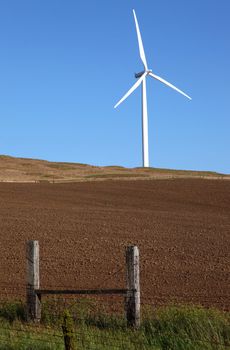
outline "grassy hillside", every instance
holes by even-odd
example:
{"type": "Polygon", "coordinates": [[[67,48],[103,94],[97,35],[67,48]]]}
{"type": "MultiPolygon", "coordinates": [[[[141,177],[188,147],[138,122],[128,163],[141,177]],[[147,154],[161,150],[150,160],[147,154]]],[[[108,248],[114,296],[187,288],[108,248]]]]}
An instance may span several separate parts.
{"type": "Polygon", "coordinates": [[[11,182],[31,182],[38,181],[54,182],[77,181],[87,181],[111,179],[142,179],[164,178],[187,177],[197,177],[220,178],[230,178],[230,176],[225,175],[213,172],[210,172],[175,170],[152,168],[126,168],[118,166],[110,166],[100,167],[77,163],[57,162],[51,162],[43,160],[30,159],[26,158],[18,158],[2,155],[0,155],[0,181],[11,182]]]}

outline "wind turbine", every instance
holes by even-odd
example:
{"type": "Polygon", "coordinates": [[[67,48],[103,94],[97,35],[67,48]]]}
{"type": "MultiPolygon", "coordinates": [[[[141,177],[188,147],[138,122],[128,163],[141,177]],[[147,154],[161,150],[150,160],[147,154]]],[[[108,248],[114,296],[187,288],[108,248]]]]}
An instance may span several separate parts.
{"type": "Polygon", "coordinates": [[[146,81],[147,75],[159,81],[175,90],[191,100],[191,97],[190,97],[178,88],[157,75],[153,74],[152,70],[148,68],[141,35],[135,11],[134,9],[133,12],[138,40],[140,57],[144,66],[144,70],[139,73],[135,74],[135,78],[138,78],[137,82],[133,85],[130,89],[119,101],[114,107],[115,109],[119,105],[142,83],[142,141],[143,163],[143,167],[149,167],[149,159],[148,136],[148,121],[147,102],[146,85],[146,81]]]}

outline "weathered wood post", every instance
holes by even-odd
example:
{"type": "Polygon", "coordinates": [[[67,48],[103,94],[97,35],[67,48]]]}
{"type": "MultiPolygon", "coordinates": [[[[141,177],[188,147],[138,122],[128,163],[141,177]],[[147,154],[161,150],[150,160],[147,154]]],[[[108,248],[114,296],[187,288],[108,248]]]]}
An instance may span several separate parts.
{"type": "Polygon", "coordinates": [[[27,321],[40,322],[41,316],[41,301],[39,296],[35,293],[35,289],[39,289],[40,285],[39,276],[39,242],[31,240],[27,242],[26,249],[27,271],[27,308],[26,313],[27,317],[27,321]]]}
{"type": "Polygon", "coordinates": [[[63,333],[64,340],[65,350],[75,350],[74,337],[74,333],[73,320],[69,312],[67,311],[65,311],[63,319],[62,329],[63,333]]]}
{"type": "Polygon", "coordinates": [[[126,307],[126,312],[127,324],[129,327],[138,328],[140,325],[140,290],[139,267],[139,250],[137,246],[128,246],[126,249],[126,258],[127,284],[126,307]]]}

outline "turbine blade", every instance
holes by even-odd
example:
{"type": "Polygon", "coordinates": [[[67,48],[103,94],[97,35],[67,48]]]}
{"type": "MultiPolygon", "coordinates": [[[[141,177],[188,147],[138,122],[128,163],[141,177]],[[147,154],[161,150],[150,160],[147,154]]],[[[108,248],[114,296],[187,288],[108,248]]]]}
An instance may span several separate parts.
{"type": "Polygon", "coordinates": [[[156,79],[157,80],[158,80],[168,86],[180,93],[189,99],[192,100],[192,98],[176,87],[162,78],[156,75],[151,72],[150,71],[149,75],[156,79]]]}
{"type": "Polygon", "coordinates": [[[142,39],[140,31],[139,26],[136,15],[135,11],[133,8],[133,13],[135,22],[137,35],[139,47],[140,56],[145,68],[145,70],[148,70],[147,63],[144,50],[142,39]]]}
{"type": "Polygon", "coordinates": [[[114,107],[115,108],[119,106],[117,105],[119,105],[134,91],[142,82],[143,81],[147,74],[147,72],[145,72],[138,80],[128,91],[118,102],[114,107]]]}

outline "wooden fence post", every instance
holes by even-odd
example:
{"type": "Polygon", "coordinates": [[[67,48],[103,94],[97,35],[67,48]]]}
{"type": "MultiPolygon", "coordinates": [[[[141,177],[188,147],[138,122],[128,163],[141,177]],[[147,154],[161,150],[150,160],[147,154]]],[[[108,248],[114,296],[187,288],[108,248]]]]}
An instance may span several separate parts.
{"type": "Polygon", "coordinates": [[[35,293],[35,289],[39,289],[40,285],[39,276],[39,242],[31,240],[27,242],[26,249],[27,271],[27,308],[26,312],[27,316],[27,321],[40,322],[41,316],[41,301],[39,296],[35,293]]]}
{"type": "Polygon", "coordinates": [[[73,321],[68,311],[67,310],[64,314],[62,328],[64,340],[65,350],[75,350],[74,340],[74,336],[73,321]]]}
{"type": "Polygon", "coordinates": [[[126,260],[127,282],[126,308],[126,313],[127,323],[129,327],[138,328],[140,325],[140,291],[139,268],[139,251],[137,246],[128,246],[126,249],[126,260]]]}

